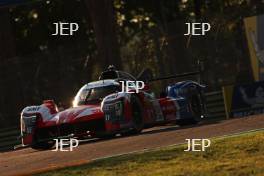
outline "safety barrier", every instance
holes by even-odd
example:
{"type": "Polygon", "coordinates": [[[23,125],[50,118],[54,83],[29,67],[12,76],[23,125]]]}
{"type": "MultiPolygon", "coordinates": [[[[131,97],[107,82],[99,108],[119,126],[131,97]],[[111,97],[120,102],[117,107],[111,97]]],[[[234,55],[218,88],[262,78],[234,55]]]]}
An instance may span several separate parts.
{"type": "Polygon", "coordinates": [[[210,92],[205,94],[206,113],[206,117],[211,119],[214,118],[226,118],[225,109],[223,94],[223,92],[221,91],[217,91],[213,92],[210,92]]]}
{"type": "Polygon", "coordinates": [[[20,132],[19,127],[17,126],[13,127],[12,127],[0,129],[0,151],[6,151],[14,149],[14,145],[15,146],[21,143],[19,139],[18,139],[20,132]]]}

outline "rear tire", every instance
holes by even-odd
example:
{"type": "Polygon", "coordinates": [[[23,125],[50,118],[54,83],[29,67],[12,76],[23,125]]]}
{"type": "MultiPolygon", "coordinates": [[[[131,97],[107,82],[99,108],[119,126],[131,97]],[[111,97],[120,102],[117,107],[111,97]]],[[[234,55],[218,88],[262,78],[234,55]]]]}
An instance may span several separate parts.
{"type": "Polygon", "coordinates": [[[202,110],[201,100],[199,96],[197,95],[193,95],[189,98],[188,103],[188,107],[191,112],[189,113],[191,113],[189,118],[182,119],[177,121],[176,123],[181,126],[192,125],[196,124],[201,120],[202,110]]]}
{"type": "Polygon", "coordinates": [[[178,120],[176,122],[177,125],[182,126],[192,125],[197,123],[198,122],[193,119],[189,118],[188,119],[184,119],[178,120]]]}
{"type": "Polygon", "coordinates": [[[139,99],[136,95],[131,95],[131,101],[130,101],[132,113],[133,126],[131,130],[124,132],[121,133],[122,136],[126,136],[138,134],[142,131],[144,127],[143,118],[143,110],[142,105],[139,99]]]}
{"type": "Polygon", "coordinates": [[[97,136],[99,138],[105,140],[111,139],[116,137],[116,134],[106,134],[97,136]]]}
{"type": "Polygon", "coordinates": [[[189,102],[189,107],[191,112],[191,116],[192,116],[190,123],[191,121],[191,124],[197,124],[201,119],[202,112],[201,97],[200,99],[199,95],[192,95],[189,102]]]}

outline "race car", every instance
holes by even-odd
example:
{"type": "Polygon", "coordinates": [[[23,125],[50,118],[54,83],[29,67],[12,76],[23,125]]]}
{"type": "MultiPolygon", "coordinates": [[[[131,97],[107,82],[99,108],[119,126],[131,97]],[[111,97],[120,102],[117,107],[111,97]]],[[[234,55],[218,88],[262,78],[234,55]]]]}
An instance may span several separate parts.
{"type": "Polygon", "coordinates": [[[144,128],[156,125],[175,122],[181,125],[188,123],[197,123],[201,118],[204,112],[204,108],[203,94],[204,86],[194,81],[186,81],[180,82],[167,86],[165,91],[161,93],[160,97],[156,99],[147,82],[139,92],[134,82],[138,80],[127,72],[119,71],[113,68],[110,68],[102,73],[98,81],[91,82],[83,86],[78,92],[73,101],[73,107],[65,110],[59,111],[56,104],[53,100],[45,100],[40,106],[29,106],[23,109],[21,116],[21,131],[22,145],[30,146],[35,149],[47,149],[52,148],[57,138],[83,138],[87,137],[94,138],[108,138],[120,134],[125,136],[140,133],[144,128]],[[129,81],[129,84],[121,84],[122,81],[129,81]],[[130,85],[124,89],[123,85],[130,85]],[[129,90],[124,92],[121,90],[129,90]]]}

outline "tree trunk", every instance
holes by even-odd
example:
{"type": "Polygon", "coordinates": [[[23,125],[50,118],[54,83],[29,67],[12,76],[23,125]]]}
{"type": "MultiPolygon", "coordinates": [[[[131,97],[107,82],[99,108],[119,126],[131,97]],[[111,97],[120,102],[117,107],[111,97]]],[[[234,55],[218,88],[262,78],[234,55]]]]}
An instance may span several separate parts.
{"type": "Polygon", "coordinates": [[[16,84],[18,80],[16,79],[15,79],[17,74],[19,70],[15,69],[14,67],[15,63],[9,63],[12,62],[8,59],[15,57],[16,54],[15,49],[15,39],[13,35],[13,30],[12,23],[10,15],[9,10],[8,8],[0,8],[0,19],[1,23],[0,32],[0,92],[2,93],[0,101],[0,119],[5,119],[7,123],[11,123],[18,119],[13,118],[11,120],[9,116],[15,115],[16,110],[17,106],[16,106],[18,102],[14,101],[16,97],[17,97],[21,96],[19,90],[18,86],[16,84]]]}
{"type": "Polygon", "coordinates": [[[119,48],[116,31],[116,19],[114,11],[113,2],[113,0],[85,0],[87,6],[89,11],[95,34],[98,53],[97,57],[98,59],[99,65],[104,68],[108,67],[106,66],[114,64],[117,68],[122,69],[121,59],[120,57],[119,48]]]}
{"type": "Polygon", "coordinates": [[[15,55],[15,42],[12,30],[12,26],[9,12],[7,8],[3,8],[5,9],[0,9],[0,19],[2,26],[1,24],[0,31],[0,58],[1,62],[2,62],[8,58],[16,56],[15,55]]]}

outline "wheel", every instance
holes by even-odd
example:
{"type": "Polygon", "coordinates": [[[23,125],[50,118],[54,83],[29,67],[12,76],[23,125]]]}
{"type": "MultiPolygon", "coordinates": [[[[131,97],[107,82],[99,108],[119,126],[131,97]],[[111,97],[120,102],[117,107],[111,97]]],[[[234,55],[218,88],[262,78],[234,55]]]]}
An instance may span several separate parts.
{"type": "Polygon", "coordinates": [[[133,126],[131,130],[124,132],[121,133],[122,136],[125,136],[137,134],[141,133],[141,130],[142,132],[144,126],[143,119],[143,111],[141,103],[139,99],[136,95],[131,95],[131,99],[130,104],[131,104],[132,116],[133,126]]]}
{"type": "Polygon", "coordinates": [[[32,149],[41,150],[46,150],[50,149],[54,146],[55,142],[54,140],[44,141],[40,141],[40,139],[42,139],[40,134],[36,131],[33,137],[33,144],[31,146],[32,149]]]}
{"type": "Polygon", "coordinates": [[[176,124],[180,126],[193,125],[198,123],[201,119],[202,112],[202,108],[201,101],[198,95],[193,95],[189,97],[188,103],[187,105],[190,111],[190,117],[182,119],[176,121],[176,124]]]}
{"type": "Polygon", "coordinates": [[[190,99],[189,106],[191,113],[193,124],[194,124],[198,123],[201,119],[202,111],[201,99],[200,99],[199,95],[192,95],[190,99]]]}
{"type": "Polygon", "coordinates": [[[49,141],[45,142],[35,142],[31,147],[32,149],[41,150],[46,150],[50,149],[54,146],[55,142],[56,141],[49,141]]]}

